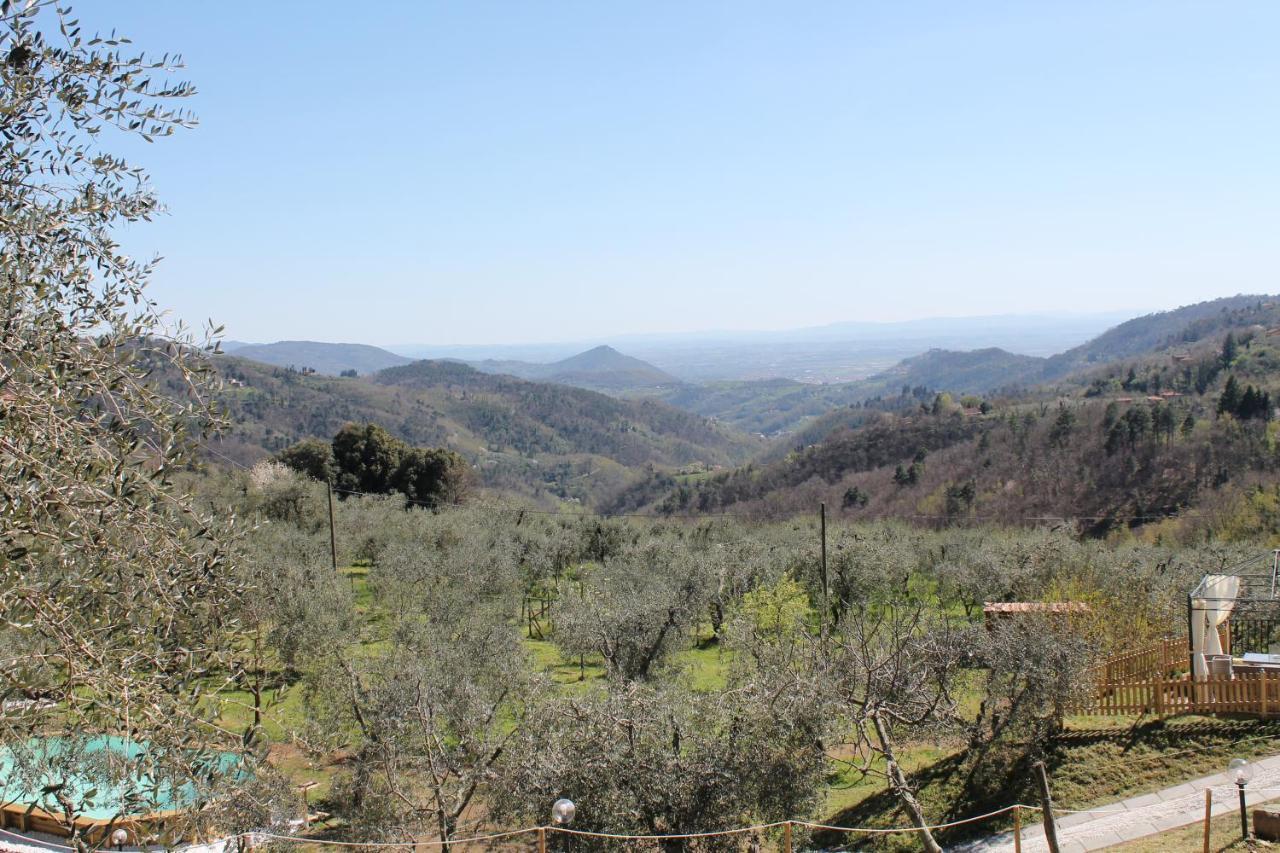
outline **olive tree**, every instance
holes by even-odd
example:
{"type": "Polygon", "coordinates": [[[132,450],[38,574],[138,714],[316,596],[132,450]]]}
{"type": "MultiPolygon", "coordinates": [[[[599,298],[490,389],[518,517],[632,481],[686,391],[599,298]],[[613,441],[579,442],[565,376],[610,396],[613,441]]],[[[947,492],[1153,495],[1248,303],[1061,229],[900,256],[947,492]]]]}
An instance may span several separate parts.
{"type": "Polygon", "coordinates": [[[447,842],[465,826],[477,824],[476,798],[488,788],[509,742],[520,734],[538,684],[517,632],[482,610],[447,613],[439,610],[422,619],[401,618],[393,629],[393,642],[378,652],[353,653],[338,648],[326,657],[326,665],[310,680],[308,705],[320,736],[333,746],[346,745],[352,754],[334,795],[357,837],[375,837],[406,841],[427,830],[447,842]]]}
{"type": "Polygon", "coordinates": [[[902,738],[959,726],[954,686],[966,658],[961,634],[932,603],[918,600],[873,602],[849,608],[841,622],[840,630],[832,637],[829,661],[831,679],[840,703],[853,723],[856,744],[867,759],[861,768],[864,773],[882,773],[920,834],[921,845],[931,853],[942,852],[927,828],[928,822],[903,769],[897,748],[902,738]]]}
{"type": "Polygon", "coordinates": [[[600,654],[611,677],[628,680],[647,678],[704,611],[709,597],[709,584],[703,560],[688,558],[668,542],[650,541],[625,549],[605,566],[586,575],[579,589],[563,589],[555,610],[555,645],[569,654],[600,654]]]}
{"type": "Polygon", "coordinates": [[[9,711],[0,716],[0,743],[11,746],[38,731],[46,734],[117,733],[145,746],[132,762],[139,771],[205,784],[211,748],[224,742],[203,687],[224,672],[237,626],[238,580],[228,568],[225,532],[173,485],[173,473],[191,460],[194,446],[216,422],[208,403],[213,382],[201,349],[184,328],[169,329],[145,289],[153,265],[123,255],[113,234],[122,225],[151,219],[161,208],[142,171],[109,150],[126,135],[154,141],[194,122],[172,104],[194,93],[190,85],[168,79],[178,65],[169,58],[150,59],[119,37],[89,37],[68,10],[38,2],[0,4],[0,301],[0,590],[0,696],[9,711]]]}
{"type": "MultiPolygon", "coordinates": [[[[772,684],[756,681],[738,684],[721,693],[701,694],[652,683],[620,683],[607,692],[555,698],[536,707],[511,746],[511,756],[500,766],[501,780],[490,803],[496,815],[512,823],[544,821],[549,805],[561,796],[573,799],[578,808],[574,828],[600,832],[650,834],[707,832],[787,819],[813,811],[819,801],[827,765],[823,743],[831,723],[813,683],[789,679],[772,684]]],[[[698,840],[693,846],[710,849],[736,848],[742,837],[698,840]]]]}

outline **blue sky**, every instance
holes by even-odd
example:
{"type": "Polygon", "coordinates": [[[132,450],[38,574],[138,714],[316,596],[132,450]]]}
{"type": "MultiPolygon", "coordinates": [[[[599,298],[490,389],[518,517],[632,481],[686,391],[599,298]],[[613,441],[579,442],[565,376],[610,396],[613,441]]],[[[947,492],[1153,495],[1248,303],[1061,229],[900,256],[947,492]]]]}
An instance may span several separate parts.
{"type": "Polygon", "coordinates": [[[165,255],[153,295],[184,319],[224,321],[229,337],[438,344],[580,340],[634,332],[781,328],[839,321],[1038,312],[1148,311],[1240,292],[1278,292],[1280,200],[1280,4],[1272,2],[643,2],[199,3],[87,0],[76,7],[87,28],[114,26],[148,51],[182,51],[199,94],[191,103],[201,127],[139,151],[171,215],[124,235],[130,251],[165,255]]]}

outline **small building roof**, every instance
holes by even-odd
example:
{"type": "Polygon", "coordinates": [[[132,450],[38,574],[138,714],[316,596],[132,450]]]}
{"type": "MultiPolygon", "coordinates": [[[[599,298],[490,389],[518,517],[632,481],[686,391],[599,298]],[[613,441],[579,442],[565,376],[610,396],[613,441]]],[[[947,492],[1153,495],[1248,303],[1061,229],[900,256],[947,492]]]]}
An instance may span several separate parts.
{"type": "Polygon", "coordinates": [[[1022,613],[1086,613],[1092,610],[1086,602],[984,602],[983,609],[984,614],[999,615],[1022,613]]]}

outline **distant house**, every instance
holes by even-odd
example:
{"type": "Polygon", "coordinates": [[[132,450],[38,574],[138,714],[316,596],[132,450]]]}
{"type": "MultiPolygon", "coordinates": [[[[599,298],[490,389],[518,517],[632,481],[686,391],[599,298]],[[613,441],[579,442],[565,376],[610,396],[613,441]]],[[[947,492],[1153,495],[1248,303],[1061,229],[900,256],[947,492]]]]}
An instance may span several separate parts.
{"type": "Polygon", "coordinates": [[[1018,618],[1022,616],[1045,614],[1064,617],[1078,616],[1092,612],[1088,604],[1083,602],[984,602],[983,607],[984,620],[989,628],[999,621],[1018,618]]]}

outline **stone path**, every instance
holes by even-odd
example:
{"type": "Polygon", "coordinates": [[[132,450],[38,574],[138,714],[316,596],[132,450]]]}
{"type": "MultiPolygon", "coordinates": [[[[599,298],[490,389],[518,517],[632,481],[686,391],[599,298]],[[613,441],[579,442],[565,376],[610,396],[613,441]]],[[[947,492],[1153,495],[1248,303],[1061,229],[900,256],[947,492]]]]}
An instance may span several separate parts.
{"type": "MultiPolygon", "coordinates": [[[[1057,821],[1057,834],[1062,853],[1081,853],[1100,849],[1203,821],[1205,788],[1213,789],[1213,815],[1235,814],[1239,811],[1238,790],[1225,772],[1075,814],[1062,814],[1057,821]]],[[[1280,755],[1254,761],[1254,778],[1246,788],[1246,802],[1250,806],[1280,797],[1280,755]]],[[[1038,812],[1024,814],[1022,850],[1026,853],[1037,853],[1048,850],[1038,812]]],[[[1005,833],[979,841],[957,846],[956,853],[1011,853],[1015,850],[1012,833],[1005,833]]]]}

